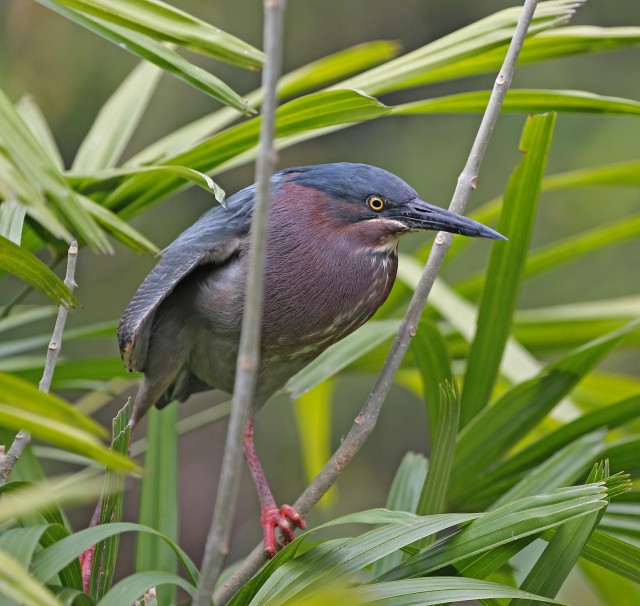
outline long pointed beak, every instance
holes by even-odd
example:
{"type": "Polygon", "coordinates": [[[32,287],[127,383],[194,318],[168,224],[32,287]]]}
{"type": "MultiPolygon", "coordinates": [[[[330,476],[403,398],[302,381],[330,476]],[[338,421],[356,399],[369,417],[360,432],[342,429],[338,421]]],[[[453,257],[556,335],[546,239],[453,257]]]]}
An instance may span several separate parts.
{"type": "Polygon", "coordinates": [[[507,240],[504,236],[492,229],[482,224],[434,205],[427,203],[420,199],[416,199],[407,205],[405,205],[395,218],[411,229],[422,229],[448,232],[460,235],[498,240],[507,240]]]}

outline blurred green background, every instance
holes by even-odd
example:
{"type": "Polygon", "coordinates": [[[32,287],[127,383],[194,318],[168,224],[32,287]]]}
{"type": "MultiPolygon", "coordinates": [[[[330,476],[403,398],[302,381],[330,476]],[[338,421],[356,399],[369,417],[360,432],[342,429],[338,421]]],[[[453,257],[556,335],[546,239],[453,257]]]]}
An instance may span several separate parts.
{"type": "MultiPolygon", "coordinates": [[[[68,164],[102,104],[137,63],[137,58],[29,0],[4,0],[0,5],[0,84],[13,100],[30,93],[43,110],[68,164]]],[[[445,115],[441,116],[404,116],[370,122],[282,151],[278,167],[337,161],[363,162],[381,166],[403,177],[428,201],[447,206],[481,118],[477,115],[445,115]]],[[[340,49],[375,39],[396,40],[406,52],[513,3],[493,0],[439,2],[419,0],[326,0],[312,2],[290,1],[287,7],[284,72],[340,49]]],[[[426,432],[423,403],[398,386],[391,393],[374,436],[340,480],[332,514],[382,505],[401,456],[409,449],[424,450],[426,432]]],[[[636,294],[640,285],[640,242],[636,241],[606,249],[527,283],[522,292],[521,308],[636,294]]],[[[548,167],[549,173],[639,158],[640,122],[635,116],[559,115],[548,167]]],[[[226,422],[219,422],[187,435],[180,443],[181,545],[199,562],[210,520],[226,422]]],[[[640,99],[640,51],[634,49],[525,66],[516,71],[514,86],[586,90],[605,95],[640,99]]],[[[69,327],[118,319],[132,294],[154,263],[153,257],[140,257],[116,244],[116,256],[102,258],[82,250],[76,279],[83,308],[69,317],[69,327]]],[[[638,189],[594,188],[544,194],[533,240],[534,247],[638,211],[640,196],[638,189]]],[[[283,399],[272,402],[258,418],[256,441],[278,501],[293,501],[305,484],[298,458],[298,437],[290,403],[283,399]]],[[[165,74],[126,156],[178,127],[217,108],[220,104],[165,74]]],[[[512,114],[501,116],[482,169],[478,188],[471,202],[471,208],[501,193],[519,157],[517,146],[525,116],[512,114]]],[[[204,192],[194,187],[134,219],[133,224],[162,248],[215,201],[204,192]]],[[[262,33],[262,3],[255,0],[220,0],[211,3],[188,0],[173,3],[260,48],[262,33]]],[[[640,24],[640,3],[632,0],[592,1],[578,11],[572,25],[624,26],[640,24]]],[[[350,377],[338,383],[333,438],[336,445],[361,406],[372,383],[372,376],[350,377]]],[[[254,545],[259,535],[258,505],[250,479],[245,473],[240,496],[231,561],[254,545]]],[[[385,96],[389,104],[462,91],[491,88],[493,74],[385,96]]],[[[213,71],[241,93],[258,87],[261,75],[193,56],[189,58],[213,71]]],[[[117,355],[116,339],[109,341],[72,343],[64,347],[65,356],[117,355]]],[[[487,259],[476,248],[446,269],[444,276],[458,276],[481,269],[487,259]]],[[[253,181],[252,164],[221,175],[217,180],[229,194],[253,181]]],[[[638,373],[638,359],[620,352],[607,360],[607,367],[638,373]]],[[[226,399],[221,393],[195,396],[183,408],[189,412],[226,399]]],[[[7,302],[20,285],[13,280],[0,295],[0,305],[7,302]]],[[[106,423],[124,400],[119,399],[100,413],[106,423]]],[[[402,243],[405,252],[425,240],[420,234],[402,243]]],[[[135,482],[127,506],[135,511],[135,482]]],[[[323,518],[322,510],[311,515],[311,524],[323,518]]],[[[86,524],[89,511],[79,515],[77,524],[86,524]]],[[[47,331],[46,324],[32,328],[34,332],[47,331]]]]}

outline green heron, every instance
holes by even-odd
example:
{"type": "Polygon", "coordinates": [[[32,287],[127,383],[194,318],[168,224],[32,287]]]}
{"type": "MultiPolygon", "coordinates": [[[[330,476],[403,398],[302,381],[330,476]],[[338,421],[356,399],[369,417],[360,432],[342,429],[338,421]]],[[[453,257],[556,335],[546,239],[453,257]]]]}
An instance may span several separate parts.
{"type": "MultiPolygon", "coordinates": [[[[304,529],[304,519],[290,505],[277,508],[253,444],[253,416],[286,381],[330,346],[362,326],[387,298],[396,276],[398,237],[417,230],[440,230],[474,237],[505,239],[500,234],[478,223],[422,201],[416,192],[398,177],[382,169],[362,164],[335,163],[285,169],[272,177],[273,201],[269,222],[260,362],[256,389],[244,442],[245,455],[259,494],[265,549],[272,556],[275,552],[275,528],[279,528],[286,542],[293,540],[294,525],[304,529]]],[[[233,195],[224,207],[213,207],[163,251],[161,259],[139,288],[124,313],[118,331],[121,354],[128,369],[145,373],[133,405],[132,426],[155,404],[159,409],[174,400],[184,401],[195,392],[217,388],[229,392],[233,389],[246,285],[247,263],[255,186],[250,186],[233,195]]]]}

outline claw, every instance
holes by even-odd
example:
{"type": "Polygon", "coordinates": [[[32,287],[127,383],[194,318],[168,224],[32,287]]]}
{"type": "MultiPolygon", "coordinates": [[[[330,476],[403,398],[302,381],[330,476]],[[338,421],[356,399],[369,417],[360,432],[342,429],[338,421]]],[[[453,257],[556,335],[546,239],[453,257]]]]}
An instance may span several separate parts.
{"type": "Polygon", "coordinates": [[[276,546],[275,529],[279,527],[285,544],[292,542],[295,538],[293,525],[301,529],[306,528],[306,523],[300,514],[292,507],[288,505],[284,505],[280,508],[274,505],[268,505],[261,510],[261,522],[263,529],[263,540],[266,553],[271,557],[275,555],[277,550],[276,546]]]}

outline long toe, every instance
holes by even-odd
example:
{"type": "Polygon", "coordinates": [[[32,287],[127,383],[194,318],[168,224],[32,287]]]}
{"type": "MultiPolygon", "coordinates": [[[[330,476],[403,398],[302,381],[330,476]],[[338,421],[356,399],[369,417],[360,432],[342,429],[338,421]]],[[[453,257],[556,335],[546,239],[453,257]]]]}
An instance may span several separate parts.
{"type": "Polygon", "coordinates": [[[306,525],[301,515],[294,509],[286,504],[279,509],[274,505],[270,505],[263,508],[261,512],[261,522],[263,529],[263,538],[265,551],[272,558],[277,552],[275,532],[276,528],[280,529],[285,545],[295,540],[294,525],[299,528],[304,529],[306,525]]]}

